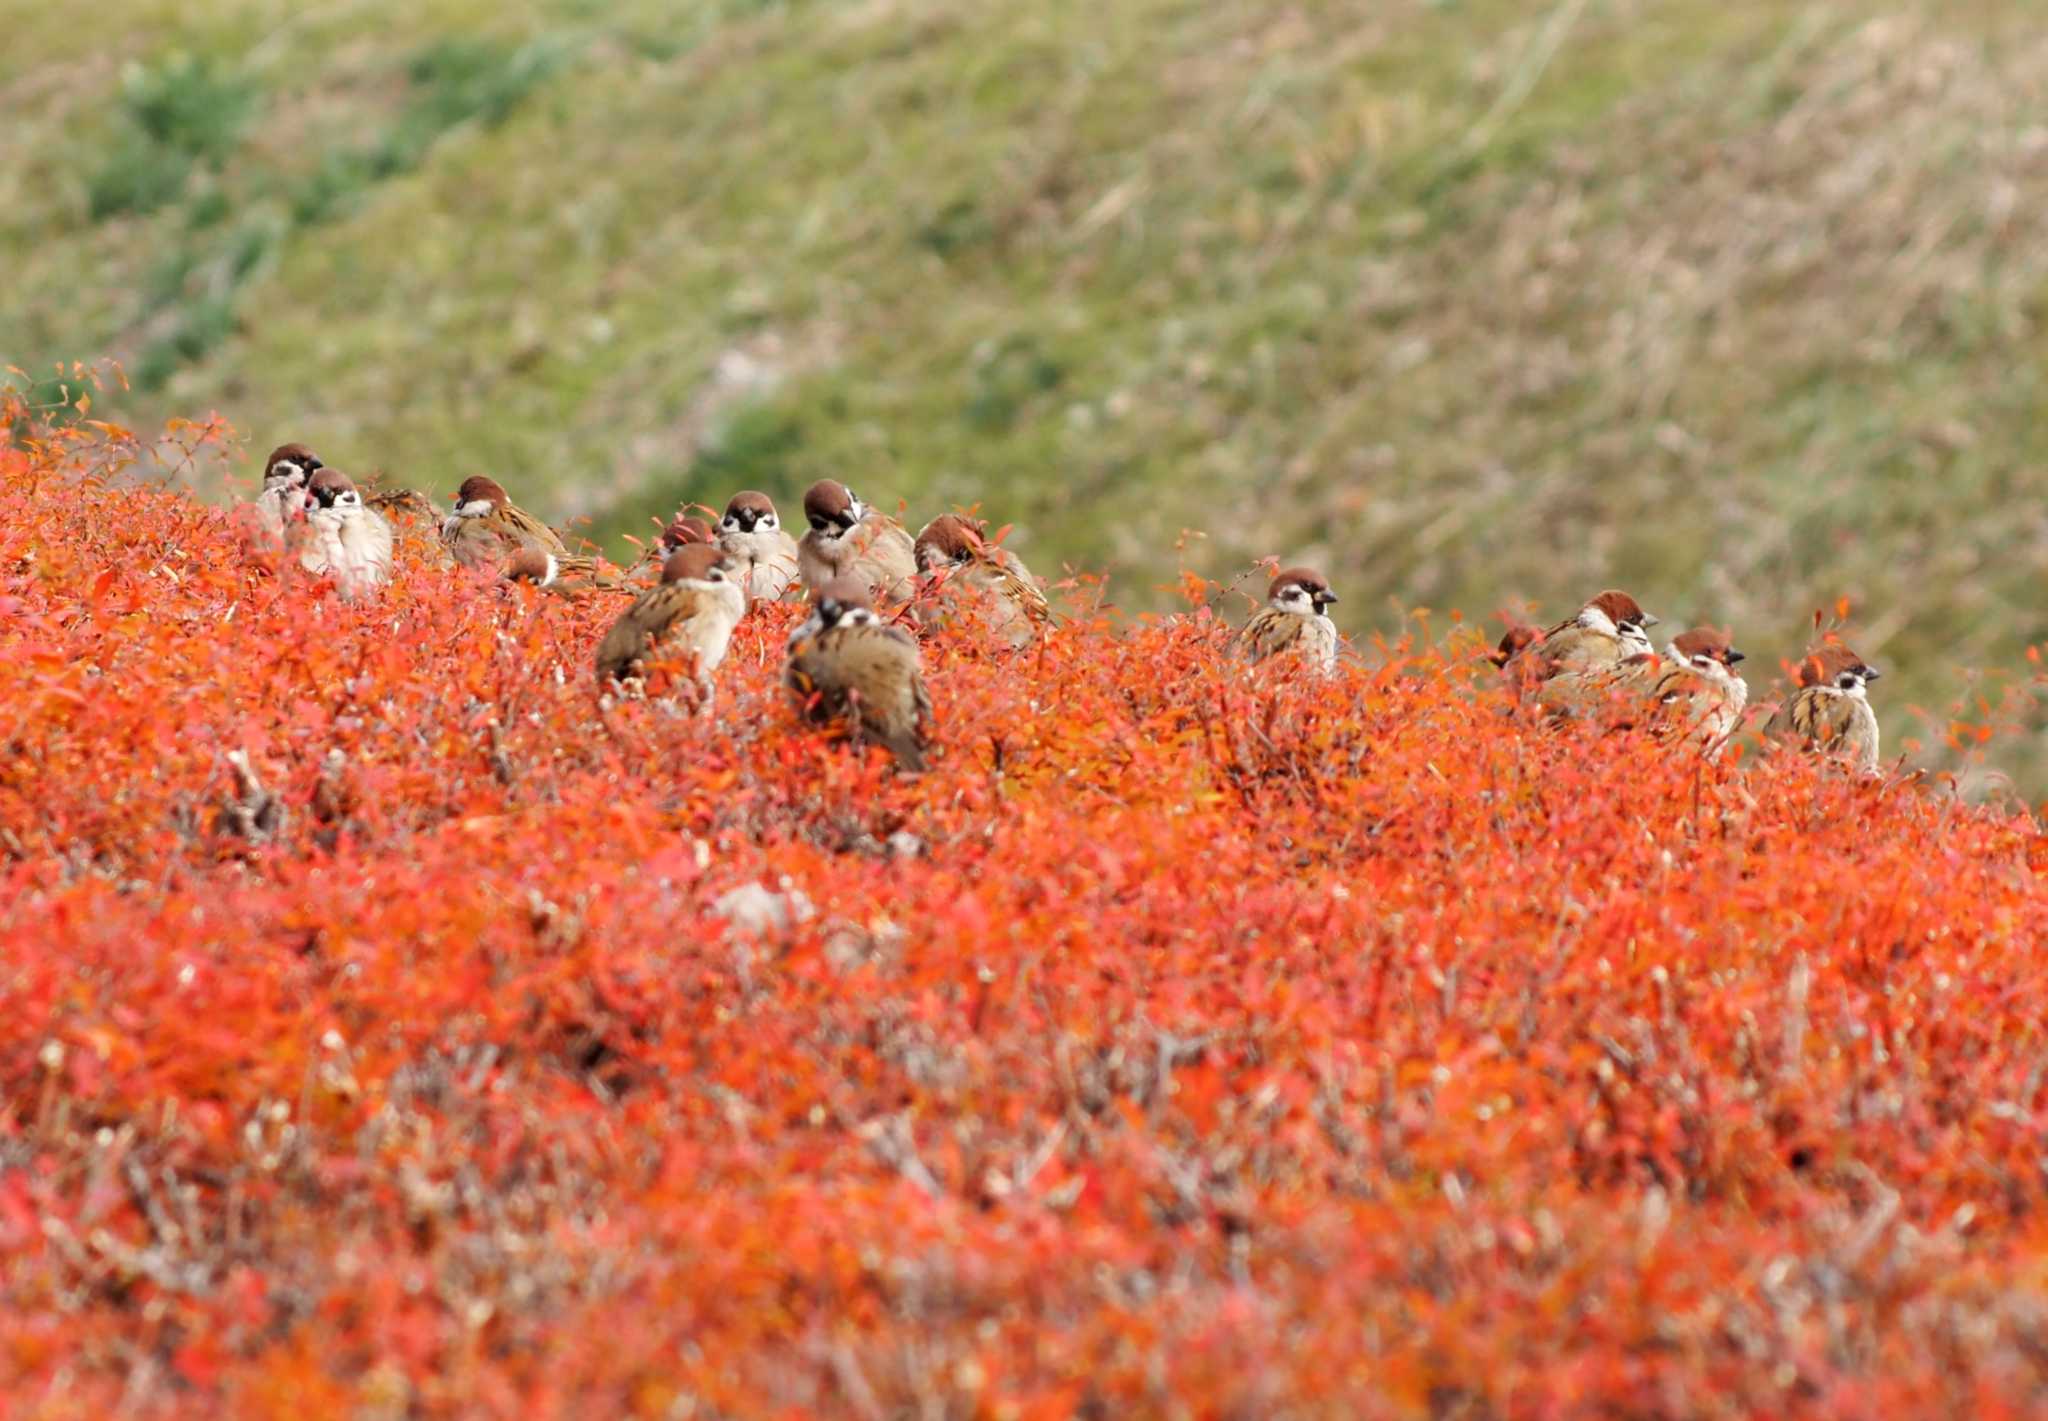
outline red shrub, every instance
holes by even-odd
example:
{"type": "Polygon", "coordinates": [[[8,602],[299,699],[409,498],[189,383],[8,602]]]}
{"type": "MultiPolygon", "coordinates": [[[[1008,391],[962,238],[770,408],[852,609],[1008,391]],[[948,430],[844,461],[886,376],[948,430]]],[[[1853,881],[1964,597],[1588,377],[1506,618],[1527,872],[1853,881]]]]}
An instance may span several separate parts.
{"type": "Polygon", "coordinates": [[[2039,1273],[2047,914],[2032,823],[1790,759],[1713,764],[1636,739],[1541,732],[1508,716],[1475,635],[1387,648],[1325,683],[1247,679],[1207,611],[1168,621],[1082,614],[1018,657],[927,646],[941,739],[934,773],[904,779],[797,726],[776,680],[791,607],[756,611],[721,674],[714,722],[597,696],[589,657],[616,602],[570,603],[430,566],[415,528],[386,595],[358,606],[246,549],[230,512],[100,476],[119,445],[83,436],[0,454],[0,1393],[25,1412],[346,1415],[1627,1416],[2020,1414],[2045,1394],[2039,1273]]]}

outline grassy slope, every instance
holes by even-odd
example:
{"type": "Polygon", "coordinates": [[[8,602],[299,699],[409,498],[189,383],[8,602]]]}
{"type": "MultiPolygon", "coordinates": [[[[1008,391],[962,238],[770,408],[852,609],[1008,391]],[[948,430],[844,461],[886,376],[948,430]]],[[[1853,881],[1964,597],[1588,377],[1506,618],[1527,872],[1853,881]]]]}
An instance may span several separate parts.
{"type": "Polygon", "coordinates": [[[756,482],[783,495],[826,472],[925,512],[976,498],[1021,526],[1034,561],[1112,567],[1130,601],[1173,568],[1180,529],[1203,530],[1192,557],[1213,572],[1271,552],[1329,563],[1357,632],[1392,619],[1384,598],[1485,612],[1524,597],[1554,609],[1602,582],[1625,581],[1672,618],[1732,622],[1764,663],[1797,652],[1808,609],[1853,597],[1864,651],[1895,671],[1884,687],[1894,742],[1963,690],[1959,666],[2013,665],[2033,639],[2048,524],[2024,496],[2038,483],[2047,236],[2026,216],[2048,201],[2048,49],[2011,4],[1821,7],[1780,0],[1214,6],[1189,0],[989,6],[948,1],[698,6],[556,4],[516,21],[473,3],[289,7],[129,5],[134,20],[74,34],[49,13],[0,59],[0,100],[32,117],[0,166],[0,348],[21,363],[115,353],[163,380],[122,407],[137,420],[216,405],[261,444],[289,435],[436,490],[489,466],[548,510],[614,535],[673,502],[756,482]],[[212,57],[220,92],[255,96],[245,124],[165,207],[93,219],[94,182],[134,138],[119,101],[125,60],[163,67],[175,49],[212,57]]]}

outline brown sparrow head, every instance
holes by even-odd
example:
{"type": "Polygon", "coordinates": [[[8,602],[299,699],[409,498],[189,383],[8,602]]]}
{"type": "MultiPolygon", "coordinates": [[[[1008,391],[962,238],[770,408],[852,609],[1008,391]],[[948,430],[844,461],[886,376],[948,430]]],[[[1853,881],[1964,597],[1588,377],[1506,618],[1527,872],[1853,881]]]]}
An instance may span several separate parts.
{"type": "Polygon", "coordinates": [[[688,580],[693,581],[716,582],[724,580],[724,554],[714,544],[692,543],[680,547],[670,554],[663,564],[661,581],[665,584],[688,580]]]}
{"type": "Polygon", "coordinates": [[[918,571],[928,574],[971,561],[984,550],[985,542],[981,528],[971,520],[958,514],[946,514],[933,519],[918,536],[914,551],[918,571]]]}
{"type": "Polygon", "coordinates": [[[660,543],[664,552],[672,552],[681,547],[694,544],[709,544],[713,542],[713,531],[710,524],[701,517],[680,515],[669,523],[662,533],[660,543]]]}
{"type": "Polygon", "coordinates": [[[1675,637],[1670,645],[1673,658],[1703,673],[1711,674],[1717,670],[1725,672],[1746,658],[1744,653],[1733,647],[1730,635],[1725,631],[1708,627],[1696,627],[1675,637]]]}
{"type": "Polygon", "coordinates": [[[1279,610],[1307,615],[1328,615],[1327,607],[1339,600],[1320,573],[1304,567],[1297,567],[1280,571],[1268,586],[1268,605],[1279,610]]]}
{"type": "Polygon", "coordinates": [[[874,608],[871,592],[860,579],[848,577],[835,580],[816,601],[814,616],[819,632],[840,626],[879,624],[880,619],[874,608]]]}
{"type": "Polygon", "coordinates": [[[805,516],[811,529],[822,537],[838,538],[858,525],[867,510],[850,488],[837,480],[819,480],[806,493],[804,499],[805,516]]]}
{"type": "Polygon", "coordinates": [[[792,628],[786,639],[786,648],[792,648],[799,642],[817,635],[828,625],[851,612],[864,612],[867,619],[880,621],[873,609],[872,594],[865,580],[857,575],[844,574],[829,581],[815,592],[810,601],[808,614],[792,628]],[[831,610],[828,624],[826,610],[829,603],[831,610]]]}
{"type": "Polygon", "coordinates": [[[469,518],[487,516],[495,510],[504,508],[509,502],[506,492],[495,480],[483,475],[474,475],[465,479],[453,498],[455,516],[469,518]]]}
{"type": "Polygon", "coordinates": [[[303,487],[314,473],[324,467],[321,460],[305,445],[293,442],[281,445],[270,454],[265,467],[263,482],[266,489],[283,486],[303,487]]]}
{"type": "Polygon", "coordinates": [[[1826,687],[1859,698],[1864,697],[1868,682],[1881,678],[1882,673],[1843,643],[1827,642],[1811,650],[1794,669],[1795,684],[1800,687],[1826,687]]]}
{"type": "Polygon", "coordinates": [[[1602,592],[1588,602],[1582,609],[1578,620],[1581,625],[1617,630],[1630,626],[1645,629],[1658,625],[1660,619],[1644,610],[1633,597],[1622,591],[1610,589],[1602,592]]]}
{"type": "Polygon", "coordinates": [[[719,532],[727,534],[744,534],[757,532],[772,532],[780,529],[779,516],[773,501],[767,494],[758,491],[748,490],[734,494],[727,504],[719,526],[719,532]]]}
{"type": "Polygon", "coordinates": [[[323,466],[312,473],[308,483],[309,503],[315,509],[346,509],[362,507],[362,498],[351,480],[338,470],[323,466]]]}

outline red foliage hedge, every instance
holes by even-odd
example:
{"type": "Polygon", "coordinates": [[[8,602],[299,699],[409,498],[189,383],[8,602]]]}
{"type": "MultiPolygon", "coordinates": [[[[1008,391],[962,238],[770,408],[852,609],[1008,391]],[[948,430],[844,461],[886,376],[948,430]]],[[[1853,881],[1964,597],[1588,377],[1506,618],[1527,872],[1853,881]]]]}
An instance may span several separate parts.
{"type": "Polygon", "coordinates": [[[927,646],[941,737],[934,773],[908,779],[796,725],[776,680],[789,608],[758,609],[738,633],[712,720],[596,697],[589,655],[615,602],[570,603],[430,566],[409,529],[395,585],[362,606],[244,549],[230,511],[104,476],[121,446],[82,436],[0,455],[0,1405],[25,1415],[1549,1417],[2020,1415],[2048,1405],[2042,847],[2031,821],[1786,757],[1711,763],[1634,738],[1548,733],[1510,717],[1470,633],[1382,648],[1325,682],[1247,680],[1207,610],[1164,621],[1086,612],[1021,656],[927,646]]]}

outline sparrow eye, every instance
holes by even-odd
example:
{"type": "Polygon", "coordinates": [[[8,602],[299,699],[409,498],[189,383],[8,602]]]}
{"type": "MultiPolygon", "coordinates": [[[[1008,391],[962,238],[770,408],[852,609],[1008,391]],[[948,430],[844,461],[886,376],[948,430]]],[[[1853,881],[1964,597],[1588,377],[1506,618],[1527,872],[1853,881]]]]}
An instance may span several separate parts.
{"type": "Polygon", "coordinates": [[[970,553],[968,549],[962,548],[955,551],[953,555],[953,560],[957,563],[964,563],[968,561],[970,557],[970,553]]]}

